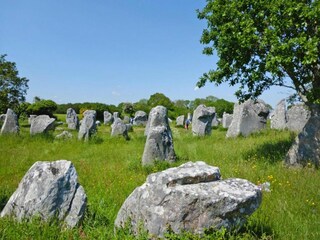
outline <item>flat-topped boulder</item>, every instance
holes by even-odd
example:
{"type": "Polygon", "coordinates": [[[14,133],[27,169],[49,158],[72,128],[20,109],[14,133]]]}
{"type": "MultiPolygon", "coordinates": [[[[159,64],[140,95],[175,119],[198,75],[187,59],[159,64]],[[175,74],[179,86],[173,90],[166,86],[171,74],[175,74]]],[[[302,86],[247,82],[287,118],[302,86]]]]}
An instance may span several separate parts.
{"type": "Polygon", "coordinates": [[[250,99],[242,103],[236,103],[234,106],[233,115],[233,119],[229,127],[227,132],[226,137],[236,137],[240,135],[247,136],[252,133],[259,131],[265,128],[267,122],[267,118],[269,114],[269,109],[265,102],[261,100],[257,100],[255,101],[250,99]]]}
{"type": "Polygon", "coordinates": [[[193,135],[202,136],[206,135],[210,135],[212,130],[212,121],[215,115],[215,108],[213,107],[206,107],[205,105],[201,104],[194,111],[192,121],[192,129],[193,135]]]}
{"type": "Polygon", "coordinates": [[[33,135],[37,134],[46,133],[50,130],[52,130],[55,128],[54,121],[55,123],[55,119],[53,118],[51,118],[47,115],[41,115],[37,116],[31,121],[30,134],[33,135]]]}
{"type": "Polygon", "coordinates": [[[77,173],[72,163],[66,160],[58,160],[60,161],[48,162],[35,162],[22,179],[17,189],[12,195],[1,213],[1,217],[9,216],[18,220],[29,219],[36,216],[46,221],[52,218],[56,217],[60,220],[64,221],[68,227],[74,227],[83,218],[86,206],[87,198],[83,188],[78,182],[78,178],[77,173]]]}
{"type": "Polygon", "coordinates": [[[206,163],[200,161],[195,163],[189,162],[178,167],[149,175],[145,183],[141,186],[136,188],[125,201],[118,213],[115,223],[116,228],[123,228],[129,223],[134,233],[138,234],[139,228],[142,227],[147,230],[150,236],[163,237],[169,228],[176,234],[186,231],[196,234],[201,234],[208,229],[216,230],[224,227],[228,229],[241,226],[246,220],[259,206],[262,200],[262,194],[260,188],[247,180],[236,178],[221,180],[220,172],[219,168],[207,165],[206,163]]]}
{"type": "Polygon", "coordinates": [[[13,110],[9,109],[7,109],[7,113],[6,111],[4,122],[1,129],[1,134],[14,134],[19,133],[20,128],[19,127],[18,117],[17,116],[13,110]]]}

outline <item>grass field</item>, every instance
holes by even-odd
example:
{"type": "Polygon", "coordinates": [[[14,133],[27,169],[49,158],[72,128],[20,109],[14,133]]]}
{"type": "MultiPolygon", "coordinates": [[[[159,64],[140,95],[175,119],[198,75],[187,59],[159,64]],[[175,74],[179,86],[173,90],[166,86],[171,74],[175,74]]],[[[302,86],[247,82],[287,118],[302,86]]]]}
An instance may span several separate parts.
{"type": "MultiPolygon", "coordinates": [[[[145,168],[141,166],[141,159],[145,142],[144,128],[134,128],[134,132],[129,133],[131,140],[127,141],[122,138],[111,138],[110,133],[110,126],[100,126],[97,134],[90,142],[81,142],[77,140],[77,132],[73,131],[73,139],[67,140],[54,140],[53,136],[63,131],[67,125],[58,126],[55,132],[45,136],[29,137],[29,126],[25,123],[21,123],[21,132],[19,136],[0,136],[0,210],[2,209],[24,175],[35,161],[51,161],[63,159],[72,161],[75,166],[79,176],[79,181],[84,188],[88,197],[88,208],[82,225],[71,230],[62,229],[57,221],[43,223],[36,219],[31,222],[18,223],[6,218],[0,219],[0,239],[135,239],[128,231],[114,232],[114,223],[117,213],[127,196],[138,186],[144,182],[148,174],[173,166],[177,166],[185,162],[201,160],[211,165],[219,167],[223,178],[236,177],[248,179],[254,183],[259,184],[267,181],[271,183],[271,192],[264,192],[262,204],[258,210],[248,219],[248,223],[237,233],[228,234],[223,231],[202,237],[192,236],[188,234],[177,236],[170,235],[169,239],[320,239],[320,190],[319,186],[320,178],[319,171],[310,166],[303,169],[288,169],[283,164],[283,159],[296,134],[285,131],[265,130],[246,138],[226,139],[224,129],[214,129],[211,136],[203,137],[194,137],[191,132],[181,128],[172,127],[175,150],[179,160],[172,165],[160,164],[153,167],[145,168]]],[[[144,234],[140,239],[148,239],[144,234]]],[[[63,120],[63,116],[59,116],[59,120],[63,120]]]]}

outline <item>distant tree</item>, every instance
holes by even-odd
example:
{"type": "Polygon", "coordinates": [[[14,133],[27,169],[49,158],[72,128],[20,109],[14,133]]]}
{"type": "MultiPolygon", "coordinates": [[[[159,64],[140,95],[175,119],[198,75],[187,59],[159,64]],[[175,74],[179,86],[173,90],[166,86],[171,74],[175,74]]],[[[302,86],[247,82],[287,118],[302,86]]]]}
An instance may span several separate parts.
{"type": "Polygon", "coordinates": [[[148,105],[151,107],[155,107],[156,106],[161,105],[165,107],[169,110],[173,110],[174,106],[174,105],[170,99],[163,94],[161,93],[156,93],[152,95],[151,95],[148,101],[148,105]]]}
{"type": "Polygon", "coordinates": [[[133,116],[134,114],[134,107],[132,103],[126,102],[124,103],[122,103],[121,110],[122,108],[122,113],[125,115],[133,116]]]}
{"type": "Polygon", "coordinates": [[[28,79],[24,77],[19,77],[18,71],[16,67],[16,63],[5,60],[6,55],[0,55],[0,113],[6,112],[7,109],[10,108],[16,111],[20,103],[25,101],[25,97],[28,87],[28,79]]]}
{"type": "Polygon", "coordinates": [[[139,101],[133,104],[134,112],[139,111],[139,110],[141,111],[145,111],[143,112],[149,113],[150,109],[151,109],[149,105],[148,104],[148,100],[146,99],[140,99],[139,101]]]}
{"type": "Polygon", "coordinates": [[[48,115],[53,118],[53,114],[56,109],[57,109],[57,105],[54,101],[50,100],[41,99],[28,106],[27,110],[29,114],[40,115],[48,115]]]}

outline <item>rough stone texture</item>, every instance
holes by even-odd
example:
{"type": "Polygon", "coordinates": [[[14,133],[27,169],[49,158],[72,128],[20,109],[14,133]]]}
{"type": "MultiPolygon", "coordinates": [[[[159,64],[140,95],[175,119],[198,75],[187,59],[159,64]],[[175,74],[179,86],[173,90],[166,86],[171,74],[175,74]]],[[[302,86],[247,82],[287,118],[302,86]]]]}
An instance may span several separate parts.
{"type": "Polygon", "coordinates": [[[80,221],[84,214],[86,206],[86,195],[82,186],[79,185],[76,171],[73,165],[70,161],[62,160],[51,162],[36,162],[28,171],[21,181],[18,188],[13,194],[4,208],[1,213],[1,217],[7,216],[11,216],[19,220],[32,218],[34,216],[39,216],[42,220],[47,220],[54,217],[64,221],[68,227],[73,227],[80,221]]]}
{"type": "Polygon", "coordinates": [[[127,125],[123,123],[123,121],[119,118],[115,118],[113,124],[111,126],[111,136],[117,136],[121,135],[122,136],[126,139],[129,140],[128,131],[127,125]]]}
{"type": "Polygon", "coordinates": [[[83,113],[84,117],[81,122],[80,129],[79,127],[78,139],[88,141],[91,136],[96,132],[96,111],[92,110],[87,110],[83,113]]]}
{"type": "Polygon", "coordinates": [[[307,122],[302,130],[296,138],[295,141],[287,153],[285,161],[287,165],[294,166],[305,166],[309,163],[311,163],[318,167],[319,167],[320,163],[320,106],[314,105],[312,107],[312,111],[311,116],[307,122]]]}
{"type": "Polygon", "coordinates": [[[211,133],[212,128],[211,123],[212,125],[212,119],[214,118],[215,114],[215,108],[213,107],[206,107],[205,105],[201,104],[194,110],[192,122],[192,130],[193,134],[199,136],[210,135],[211,133]]]}
{"type": "Polygon", "coordinates": [[[229,128],[229,127],[231,123],[233,118],[233,114],[229,114],[224,112],[223,114],[222,123],[223,128],[229,128]]]}
{"type": "Polygon", "coordinates": [[[128,124],[129,124],[130,120],[130,117],[128,116],[124,116],[123,119],[123,123],[128,124]]]}
{"type": "Polygon", "coordinates": [[[66,131],[63,131],[63,132],[55,136],[56,139],[69,139],[73,137],[73,136],[70,132],[66,131]]]}
{"type": "Polygon", "coordinates": [[[311,112],[308,110],[306,106],[301,104],[302,105],[295,105],[288,109],[287,112],[287,128],[292,131],[295,131],[300,132],[303,128],[310,117],[311,116],[311,112]]]}
{"type": "Polygon", "coordinates": [[[269,109],[265,103],[261,100],[255,101],[250,99],[241,104],[236,103],[234,107],[233,115],[233,119],[229,127],[227,132],[226,137],[235,137],[239,135],[247,136],[252,133],[260,130],[266,127],[267,118],[269,114],[269,109]]]}
{"type": "Polygon", "coordinates": [[[133,125],[147,126],[146,125],[148,120],[148,116],[146,112],[142,111],[137,111],[135,114],[133,121],[133,125]]]}
{"type": "Polygon", "coordinates": [[[211,126],[217,127],[220,123],[218,119],[216,114],[214,114],[214,116],[212,120],[211,126]]]}
{"type": "Polygon", "coordinates": [[[96,122],[96,126],[101,126],[101,123],[98,119],[96,122]]]}
{"type": "Polygon", "coordinates": [[[7,109],[7,112],[5,116],[6,116],[3,124],[1,130],[1,134],[4,134],[19,133],[19,127],[18,118],[14,111],[10,109],[7,109]]]}
{"type": "Polygon", "coordinates": [[[184,126],[184,121],[185,123],[184,119],[185,121],[185,116],[183,115],[179,116],[176,118],[176,126],[184,126]]]}
{"type": "Polygon", "coordinates": [[[31,122],[30,133],[31,135],[43,133],[47,133],[50,130],[54,129],[55,125],[54,126],[55,119],[53,118],[51,118],[47,115],[38,115],[40,116],[36,116],[31,122]]]}
{"type": "Polygon", "coordinates": [[[118,118],[119,118],[119,113],[118,112],[114,112],[113,115],[114,120],[118,118]]]}
{"type": "Polygon", "coordinates": [[[4,122],[6,117],[6,114],[1,114],[0,117],[0,122],[4,122]]]}
{"type": "Polygon", "coordinates": [[[112,124],[114,119],[112,114],[109,112],[108,111],[104,111],[104,124],[108,125],[106,124],[112,124]]]}
{"type": "Polygon", "coordinates": [[[287,126],[286,102],[285,99],[282,99],[277,105],[274,111],[271,116],[271,128],[273,129],[277,129],[281,130],[286,128],[287,126]]]}
{"type": "Polygon", "coordinates": [[[174,150],[173,141],[171,130],[168,122],[167,111],[166,107],[160,106],[156,106],[150,111],[149,118],[146,129],[147,131],[147,137],[145,146],[142,158],[142,164],[145,165],[153,164],[155,160],[162,161],[175,161],[176,158],[174,150]]]}
{"type": "Polygon", "coordinates": [[[28,124],[32,125],[31,124],[32,122],[37,116],[38,115],[30,115],[28,119],[28,124]]]}
{"type": "Polygon", "coordinates": [[[74,109],[70,108],[67,109],[66,118],[66,122],[68,126],[69,129],[78,129],[79,127],[79,119],[74,109]]]}
{"type": "Polygon", "coordinates": [[[141,186],[135,189],[125,201],[120,210],[115,221],[115,226],[119,228],[124,227],[126,223],[130,222],[133,230],[137,235],[140,224],[148,231],[150,235],[162,237],[169,227],[173,232],[178,233],[182,231],[188,231],[197,234],[202,234],[205,229],[218,229],[222,227],[229,229],[233,227],[238,227],[245,222],[247,216],[253,213],[260,205],[262,198],[261,190],[257,186],[246,180],[242,179],[234,179],[220,180],[220,168],[209,166],[203,162],[194,163],[190,162],[175,168],[171,168],[164,171],[152,174],[148,176],[146,182],[141,186]]]}

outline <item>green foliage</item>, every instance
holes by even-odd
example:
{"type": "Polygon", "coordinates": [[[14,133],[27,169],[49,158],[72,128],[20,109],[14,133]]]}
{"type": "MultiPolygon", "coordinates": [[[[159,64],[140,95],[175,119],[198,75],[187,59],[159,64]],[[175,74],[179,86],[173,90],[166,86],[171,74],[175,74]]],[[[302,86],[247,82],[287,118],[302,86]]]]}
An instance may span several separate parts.
{"type": "Polygon", "coordinates": [[[219,58],[216,69],[202,75],[197,84],[200,88],[208,81],[213,82],[218,85],[227,81],[232,86],[239,84],[239,89],[235,95],[241,100],[258,97],[263,91],[274,85],[293,88],[306,103],[312,103],[320,99],[320,36],[319,29],[320,1],[282,0],[275,1],[223,0],[207,0],[207,5],[198,14],[198,19],[206,19],[208,26],[203,32],[201,42],[207,46],[203,49],[204,54],[211,55],[216,52],[219,58]]]}
{"type": "Polygon", "coordinates": [[[151,95],[148,101],[148,104],[151,108],[155,107],[159,105],[161,105],[165,107],[169,110],[173,110],[174,106],[171,100],[163,94],[161,93],[156,93],[152,95],[151,95]]]}
{"type": "Polygon", "coordinates": [[[27,111],[29,114],[40,115],[48,115],[51,117],[52,117],[54,112],[57,108],[57,104],[54,101],[50,100],[40,99],[36,101],[33,104],[29,105],[28,104],[27,111]]]}
{"type": "Polygon", "coordinates": [[[28,79],[24,77],[19,77],[18,71],[16,67],[16,63],[5,60],[6,55],[0,55],[0,113],[6,112],[8,108],[10,108],[17,111],[20,103],[25,101],[25,97],[28,87],[28,79]]]}

